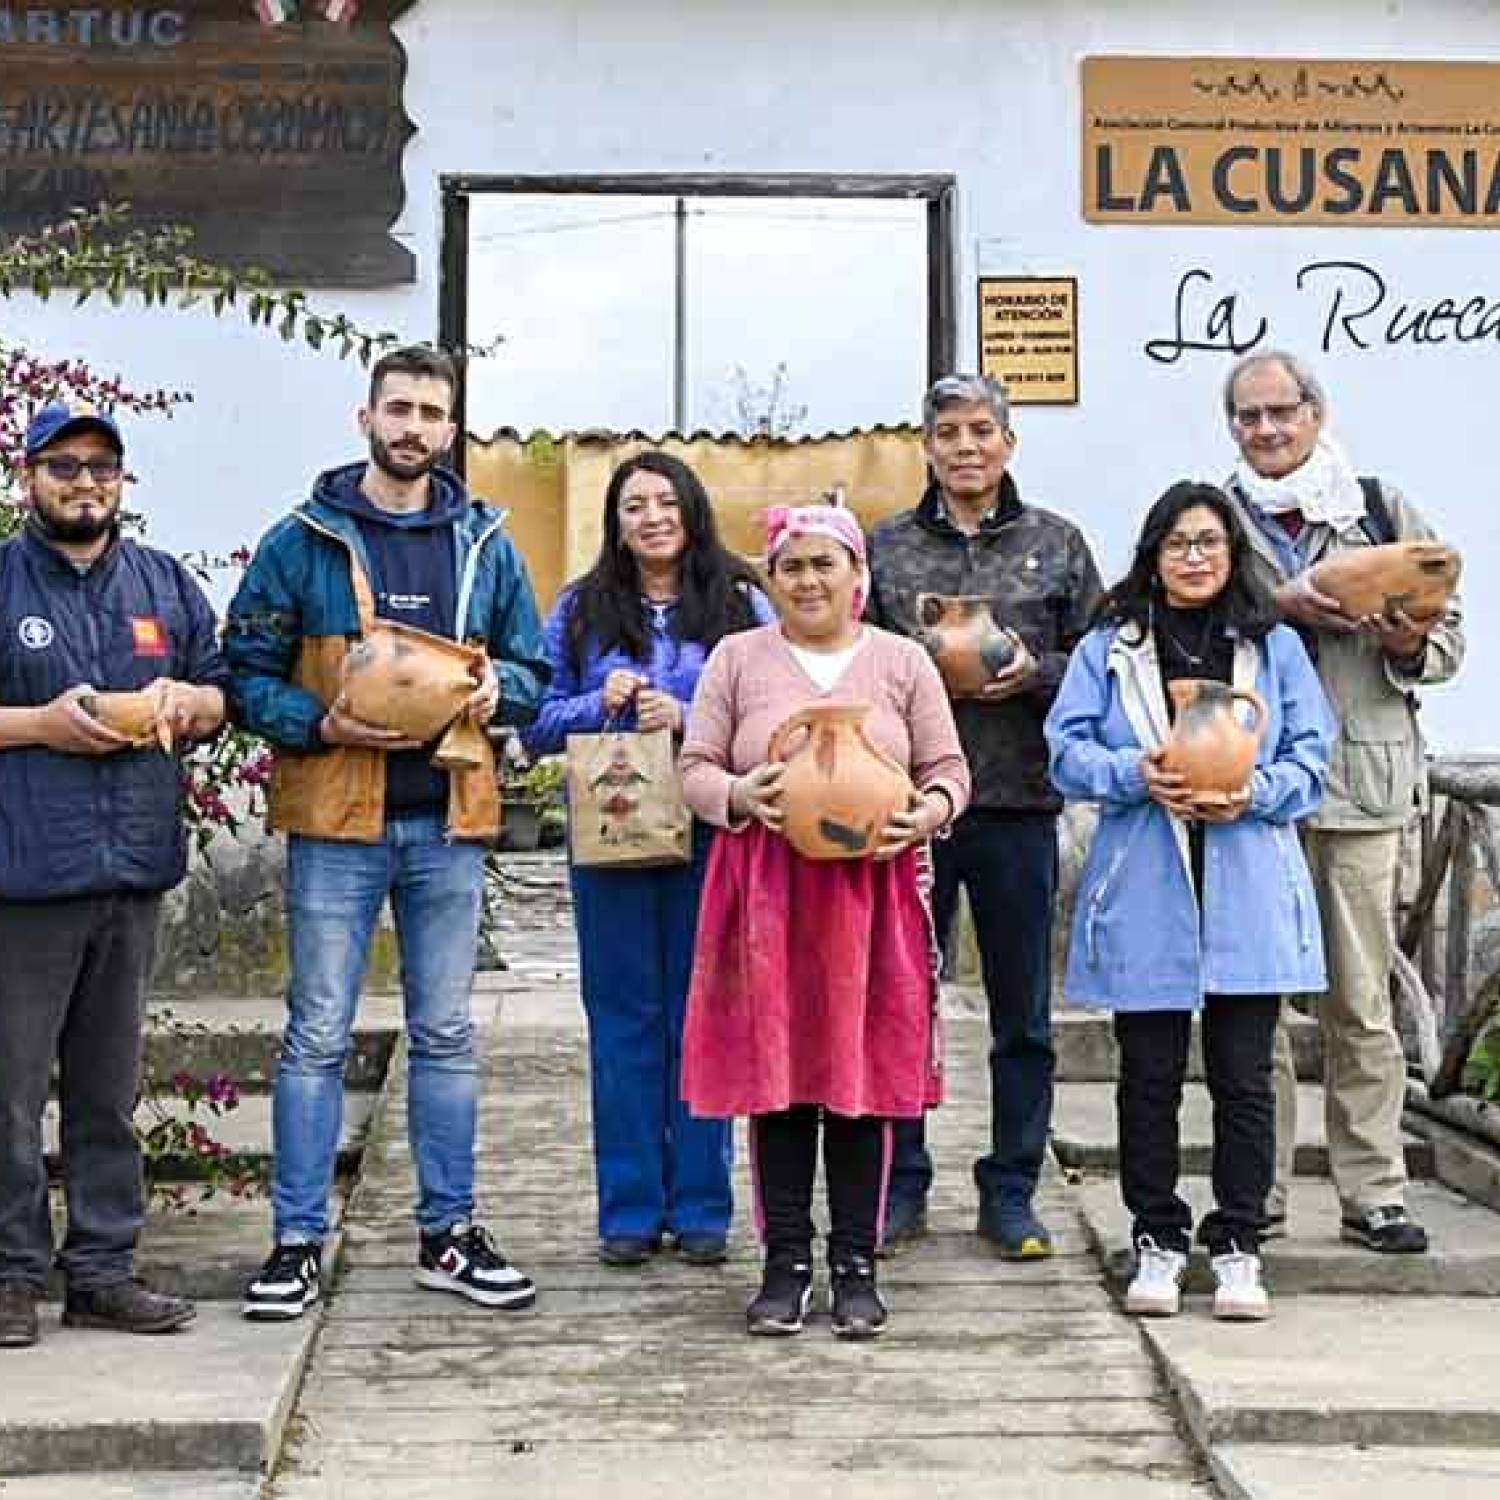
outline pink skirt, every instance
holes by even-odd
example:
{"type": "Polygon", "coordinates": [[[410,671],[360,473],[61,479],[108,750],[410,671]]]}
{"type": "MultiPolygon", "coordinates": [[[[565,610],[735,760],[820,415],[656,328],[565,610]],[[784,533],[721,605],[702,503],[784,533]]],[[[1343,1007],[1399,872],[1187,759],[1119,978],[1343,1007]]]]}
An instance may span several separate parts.
{"type": "Polygon", "coordinates": [[[703,891],[683,1041],[682,1096],[696,1116],[723,1117],[779,1111],[796,1104],[821,1104],[840,1114],[914,1117],[942,1098],[941,1038],[927,852],[913,849],[890,861],[805,861],[780,837],[757,823],[740,832],[719,831],[711,851],[703,891]]]}

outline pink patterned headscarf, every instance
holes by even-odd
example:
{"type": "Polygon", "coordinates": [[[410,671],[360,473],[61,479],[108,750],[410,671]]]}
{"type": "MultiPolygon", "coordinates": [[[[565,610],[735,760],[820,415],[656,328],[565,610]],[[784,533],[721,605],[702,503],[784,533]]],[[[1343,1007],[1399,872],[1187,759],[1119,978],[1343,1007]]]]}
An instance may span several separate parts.
{"type": "Polygon", "coordinates": [[[845,507],[825,504],[769,507],[764,513],[767,537],[766,561],[769,567],[786,543],[796,538],[812,535],[825,536],[843,545],[851,554],[862,575],[853,597],[853,615],[857,620],[862,615],[868,586],[868,574],[865,537],[853,513],[845,507]]]}

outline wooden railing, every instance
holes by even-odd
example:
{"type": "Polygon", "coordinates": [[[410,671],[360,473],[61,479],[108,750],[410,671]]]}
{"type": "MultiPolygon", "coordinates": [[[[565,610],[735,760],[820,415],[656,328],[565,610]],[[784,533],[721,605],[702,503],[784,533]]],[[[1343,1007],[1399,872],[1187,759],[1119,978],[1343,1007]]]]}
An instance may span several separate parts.
{"type": "Polygon", "coordinates": [[[1393,990],[1398,1018],[1415,1042],[1415,1058],[1430,1097],[1437,1100],[1461,1090],[1465,1064],[1474,1043],[1500,1002],[1500,969],[1476,977],[1472,972],[1472,941],[1477,879],[1482,873],[1495,897],[1500,900],[1500,861],[1491,809],[1500,806],[1500,760],[1438,759],[1431,766],[1432,803],[1420,824],[1421,869],[1416,891],[1399,915],[1393,990]],[[1440,951],[1437,913],[1446,916],[1440,951]]]}

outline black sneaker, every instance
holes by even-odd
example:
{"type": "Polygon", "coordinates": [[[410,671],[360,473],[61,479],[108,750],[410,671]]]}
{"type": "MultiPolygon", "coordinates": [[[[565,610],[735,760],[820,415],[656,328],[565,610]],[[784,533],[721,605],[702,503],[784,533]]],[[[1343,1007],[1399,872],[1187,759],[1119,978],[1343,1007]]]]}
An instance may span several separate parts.
{"type": "Polygon", "coordinates": [[[1391,1205],[1374,1208],[1356,1216],[1345,1216],[1341,1222],[1340,1239],[1360,1244],[1378,1252],[1416,1254],[1427,1252],[1428,1239],[1425,1229],[1410,1217],[1402,1205],[1391,1205]]]}
{"type": "Polygon", "coordinates": [[[836,1336],[849,1339],[867,1339],[879,1336],[888,1322],[888,1311],[877,1289],[874,1263],[861,1257],[852,1257],[831,1267],[830,1305],[832,1329],[836,1336]]]}
{"type": "Polygon", "coordinates": [[[247,1288],[242,1305],[242,1316],[254,1321],[286,1321],[298,1318],[320,1299],[321,1247],[311,1243],[289,1243],[277,1245],[247,1288]]]}
{"type": "Polygon", "coordinates": [[[772,1258],[766,1263],[760,1292],[746,1310],[748,1332],[755,1335],[774,1336],[794,1335],[802,1330],[811,1299],[812,1269],[806,1261],[772,1258]]]}
{"type": "Polygon", "coordinates": [[[418,1268],[415,1273],[416,1284],[429,1289],[450,1291],[488,1307],[513,1310],[533,1306],[537,1291],[531,1279],[509,1264],[486,1230],[477,1225],[459,1224],[440,1234],[421,1236],[418,1268]]]}
{"type": "Polygon", "coordinates": [[[190,1301],[154,1291],[139,1280],[132,1279],[97,1288],[67,1290],[62,1320],[66,1326],[153,1335],[171,1333],[193,1321],[197,1310],[190,1301]]]}

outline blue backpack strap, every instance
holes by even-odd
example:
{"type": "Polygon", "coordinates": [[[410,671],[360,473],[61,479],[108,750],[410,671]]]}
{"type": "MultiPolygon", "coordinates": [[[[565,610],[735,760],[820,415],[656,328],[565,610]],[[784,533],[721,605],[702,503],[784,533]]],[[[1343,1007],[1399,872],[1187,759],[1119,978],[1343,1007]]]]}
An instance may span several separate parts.
{"type": "Polygon", "coordinates": [[[1393,517],[1378,481],[1374,476],[1358,476],[1358,482],[1365,502],[1365,513],[1359,525],[1373,545],[1390,544],[1398,539],[1393,517]]]}

